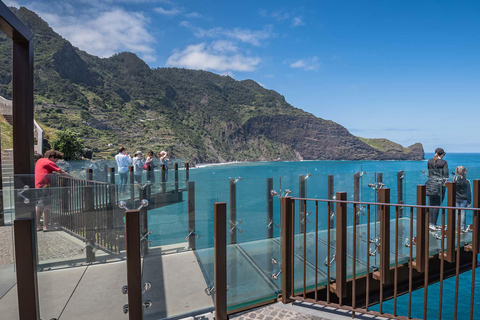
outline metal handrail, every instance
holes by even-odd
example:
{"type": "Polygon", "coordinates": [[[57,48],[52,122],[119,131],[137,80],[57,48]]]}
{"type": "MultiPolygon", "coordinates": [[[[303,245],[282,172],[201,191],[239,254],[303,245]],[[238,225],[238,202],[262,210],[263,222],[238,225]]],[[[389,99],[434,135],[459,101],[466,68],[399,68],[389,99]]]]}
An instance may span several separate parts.
{"type": "Polygon", "coordinates": [[[411,208],[434,209],[444,209],[459,210],[480,211],[480,208],[468,207],[462,207],[440,206],[418,205],[397,204],[393,203],[369,202],[356,201],[344,200],[336,200],[308,198],[291,197],[289,198],[293,200],[308,201],[312,201],[337,203],[356,204],[362,204],[376,206],[381,206],[398,207],[403,208],[401,207],[411,208]]]}

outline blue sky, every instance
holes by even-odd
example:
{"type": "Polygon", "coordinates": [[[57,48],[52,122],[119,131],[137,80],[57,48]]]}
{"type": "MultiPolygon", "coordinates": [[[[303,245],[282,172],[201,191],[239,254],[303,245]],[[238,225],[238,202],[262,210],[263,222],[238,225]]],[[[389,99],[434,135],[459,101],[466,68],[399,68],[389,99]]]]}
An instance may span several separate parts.
{"type": "Polygon", "coordinates": [[[83,0],[41,1],[7,0],[7,4],[16,6],[23,5],[39,13],[54,29],[80,49],[105,58],[120,51],[134,51],[152,67],[174,66],[208,70],[221,74],[228,74],[238,80],[253,79],[265,87],[280,92],[292,105],[322,118],[333,120],[343,125],[355,135],[371,138],[387,138],[407,146],[415,142],[423,142],[426,152],[431,152],[438,146],[444,147],[447,152],[480,152],[480,127],[477,123],[480,118],[480,43],[478,34],[480,30],[480,1],[339,0],[319,1],[281,1],[119,0],[83,0]]]}

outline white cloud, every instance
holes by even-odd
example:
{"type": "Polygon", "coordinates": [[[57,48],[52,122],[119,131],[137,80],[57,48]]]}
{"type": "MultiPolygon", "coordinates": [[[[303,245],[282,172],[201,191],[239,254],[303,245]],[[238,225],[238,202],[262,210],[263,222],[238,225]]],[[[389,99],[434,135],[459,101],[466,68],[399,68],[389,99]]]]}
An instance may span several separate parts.
{"type": "Polygon", "coordinates": [[[116,53],[123,51],[129,51],[134,52],[152,61],[154,50],[151,45],[155,42],[154,37],[148,32],[147,27],[148,20],[142,13],[128,12],[122,9],[117,8],[110,11],[99,12],[96,16],[79,15],[75,16],[62,14],[42,13],[38,14],[47,21],[54,30],[63,36],[75,46],[92,54],[101,57],[108,57],[116,53]]]}
{"type": "Polygon", "coordinates": [[[161,7],[156,7],[154,10],[158,13],[163,15],[170,16],[175,16],[181,13],[181,10],[177,9],[178,8],[173,8],[169,10],[161,7]]]}
{"type": "Polygon", "coordinates": [[[273,36],[273,29],[271,25],[264,27],[263,30],[254,30],[238,28],[231,29],[227,29],[220,27],[213,28],[209,29],[204,29],[200,27],[196,27],[187,21],[182,21],[179,25],[189,28],[193,31],[195,36],[199,38],[217,38],[224,37],[229,38],[254,45],[255,46],[260,46],[262,40],[265,40],[273,36]]]}
{"type": "Polygon", "coordinates": [[[300,17],[295,15],[291,12],[283,10],[275,10],[270,12],[266,10],[260,10],[259,13],[261,17],[268,18],[272,18],[280,22],[285,22],[283,21],[291,20],[291,26],[294,27],[300,26],[304,26],[305,24],[304,20],[300,17]]]}
{"type": "Polygon", "coordinates": [[[255,70],[261,60],[257,57],[246,56],[238,52],[237,50],[229,52],[222,51],[219,47],[218,42],[211,45],[204,43],[188,46],[182,51],[176,51],[167,60],[166,65],[194,69],[210,70],[219,72],[232,71],[238,71],[242,72],[255,70]]]}
{"type": "Polygon", "coordinates": [[[224,40],[220,40],[212,43],[211,46],[212,50],[218,52],[236,52],[238,51],[238,47],[233,42],[224,40]]]}
{"type": "Polygon", "coordinates": [[[193,12],[185,14],[186,17],[191,18],[200,18],[203,16],[200,13],[196,12],[193,12]]]}
{"type": "Polygon", "coordinates": [[[318,57],[314,56],[312,58],[306,59],[301,59],[294,62],[290,64],[290,67],[293,68],[299,68],[303,69],[307,71],[313,70],[317,70],[319,68],[320,64],[318,61],[318,57]]]}
{"type": "Polygon", "coordinates": [[[299,17],[294,17],[292,21],[292,24],[290,24],[294,27],[299,26],[304,26],[305,24],[305,22],[299,17]]]}

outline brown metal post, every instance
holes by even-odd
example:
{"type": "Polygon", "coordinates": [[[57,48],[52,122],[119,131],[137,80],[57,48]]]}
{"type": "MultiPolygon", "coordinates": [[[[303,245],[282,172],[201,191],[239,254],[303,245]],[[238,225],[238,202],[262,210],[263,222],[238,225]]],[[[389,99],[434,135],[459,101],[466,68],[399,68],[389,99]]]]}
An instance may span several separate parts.
{"type": "MultiPolygon", "coordinates": [[[[456,210],[452,209],[447,209],[447,222],[446,241],[445,260],[451,263],[455,262],[455,238],[456,232],[455,234],[456,218],[456,210]]],[[[452,182],[446,182],[447,192],[447,206],[452,207],[456,207],[456,183],[452,182]]]]}
{"type": "Polygon", "coordinates": [[[267,178],[266,183],[266,196],[267,204],[266,208],[267,214],[267,239],[269,238],[273,238],[273,231],[274,227],[273,216],[273,196],[271,192],[273,189],[273,178],[267,178]]]}
{"type": "MultiPolygon", "coordinates": [[[[426,236],[425,232],[426,216],[426,208],[417,208],[417,213],[416,228],[417,232],[416,239],[416,253],[415,264],[417,272],[424,272],[425,268],[425,248],[426,236]]],[[[417,205],[426,206],[426,185],[417,185],[417,205]]],[[[411,241],[413,244],[413,239],[411,241]]]]}
{"type": "Polygon", "coordinates": [[[227,232],[226,209],[226,203],[224,202],[214,204],[214,268],[215,316],[215,320],[224,320],[228,319],[227,308],[227,251],[226,236],[227,232]]]}
{"type": "MultiPolygon", "coordinates": [[[[391,279],[390,274],[390,206],[385,205],[381,205],[380,208],[380,271],[380,275],[382,280],[381,284],[389,284],[391,279]]],[[[379,199],[380,203],[390,203],[390,188],[383,188],[379,190],[379,199]]]]}
{"type": "MultiPolygon", "coordinates": [[[[404,171],[402,170],[397,172],[397,204],[404,204],[403,195],[403,189],[404,171]]],[[[399,209],[399,218],[403,217],[403,209],[401,206],[399,209]]]]}
{"type": "MultiPolygon", "coordinates": [[[[95,227],[94,197],[94,186],[92,182],[87,182],[84,193],[85,197],[84,201],[85,203],[85,228],[87,245],[86,248],[86,263],[95,262],[95,253],[93,250],[96,241],[95,236],[96,236],[95,227]]],[[[91,181],[93,176],[93,169],[87,169],[87,180],[91,181]]]]}
{"type": "MultiPolygon", "coordinates": [[[[328,192],[328,198],[329,200],[333,200],[335,195],[334,192],[334,176],[332,175],[328,175],[328,184],[327,188],[328,192]]],[[[335,212],[329,212],[328,215],[330,220],[330,228],[333,229],[335,225],[334,220],[333,213],[335,212]]],[[[332,211],[335,206],[332,205],[331,207],[332,211]]]]}
{"type": "Polygon", "coordinates": [[[130,203],[131,207],[136,207],[135,198],[135,183],[134,170],[133,166],[130,166],[129,169],[129,173],[130,191],[130,203]]]}
{"type": "MultiPolygon", "coordinates": [[[[304,215],[305,211],[305,205],[304,201],[298,201],[299,207],[299,233],[304,233],[305,229],[304,224],[307,223],[307,219],[304,215]]],[[[299,178],[299,198],[305,198],[306,196],[306,188],[305,179],[304,175],[300,175],[299,178]]]]}
{"type": "Polygon", "coordinates": [[[234,180],[230,178],[230,224],[229,222],[230,229],[229,227],[230,233],[230,244],[236,244],[237,242],[237,229],[236,225],[237,221],[237,216],[236,195],[236,185],[234,180]]]}
{"type": "MultiPolygon", "coordinates": [[[[354,201],[358,202],[359,200],[360,202],[360,173],[358,172],[357,171],[354,175],[354,201]]],[[[361,205],[357,205],[359,206],[356,206],[356,212],[355,213],[357,217],[356,218],[356,223],[357,225],[360,224],[361,205]]]]}
{"type": "Polygon", "coordinates": [[[189,163],[185,163],[186,176],[185,180],[186,179],[187,182],[189,179],[189,167],[190,167],[189,163]]]}
{"type": "Polygon", "coordinates": [[[290,197],[284,197],[281,199],[282,203],[282,267],[281,265],[282,273],[282,303],[286,304],[292,301],[291,297],[293,294],[293,266],[294,224],[295,209],[294,202],[290,197]]]}
{"type": "Polygon", "coordinates": [[[105,164],[103,169],[104,181],[104,182],[108,183],[108,177],[109,169],[107,164],[105,164]]]}
{"type": "MultiPolygon", "coordinates": [[[[340,302],[346,296],[347,292],[346,288],[347,280],[346,278],[347,274],[347,204],[337,202],[336,207],[336,252],[335,256],[336,274],[336,280],[334,286],[336,295],[340,298],[340,302]]],[[[336,192],[336,200],[347,201],[347,192],[336,192]]]]}
{"type": "MultiPolygon", "coordinates": [[[[140,228],[141,236],[145,238],[143,240],[141,243],[141,253],[144,258],[148,253],[148,214],[147,207],[142,207],[140,210],[140,228]]],[[[143,199],[147,199],[148,189],[149,185],[144,185],[143,190],[139,185],[139,189],[140,203],[143,199]]]]}
{"type": "Polygon", "coordinates": [[[126,213],[126,248],[127,270],[128,305],[129,320],[134,320],[143,319],[142,290],[141,259],[140,238],[141,240],[140,231],[140,214],[139,210],[128,210],[126,213]]]}
{"type": "Polygon", "coordinates": [[[161,177],[162,185],[161,183],[162,193],[166,193],[166,168],[164,164],[162,164],[161,167],[161,177]]]}
{"type": "MultiPolygon", "coordinates": [[[[14,174],[14,189],[21,189],[26,185],[33,188],[34,184],[33,173],[34,175],[34,126],[33,71],[34,67],[33,38],[29,39],[21,39],[20,35],[15,32],[13,33],[12,89],[13,140],[14,174]]],[[[26,204],[16,196],[15,207],[15,218],[28,217],[34,212],[34,201],[26,204]]],[[[5,27],[3,24],[0,28],[3,30],[5,27]]]]}
{"type": "Polygon", "coordinates": [[[179,182],[178,167],[178,163],[175,163],[174,165],[174,169],[175,185],[175,192],[179,193],[178,192],[179,188],[178,184],[179,182]]]}
{"type": "MultiPolygon", "coordinates": [[[[473,228],[472,243],[472,247],[473,247],[477,248],[475,252],[479,252],[480,248],[480,219],[478,211],[474,211],[473,214],[473,228]]],[[[473,183],[473,197],[472,202],[473,208],[480,208],[480,180],[474,180],[473,183]]]]}
{"type": "MultiPolygon", "coordinates": [[[[114,234],[114,211],[116,207],[115,194],[115,170],[113,167],[106,171],[110,171],[110,183],[108,186],[108,193],[107,216],[107,229],[110,246],[113,246],[114,240],[116,238],[114,234]]],[[[109,182],[107,177],[106,182],[109,182]]],[[[117,247],[114,248],[117,249],[117,247]]]]}
{"type": "MultiPolygon", "coordinates": [[[[376,173],[376,180],[377,186],[379,183],[383,183],[383,173],[376,173]]],[[[376,221],[380,221],[380,208],[378,205],[376,208],[376,221]]],[[[379,202],[379,196],[378,192],[375,192],[375,202],[379,202]]]]}
{"type": "MultiPolygon", "coordinates": [[[[27,185],[33,188],[34,184],[34,156],[33,152],[34,148],[34,97],[33,93],[34,89],[34,76],[33,72],[34,66],[34,43],[33,34],[11,10],[2,2],[0,2],[0,30],[13,40],[12,55],[12,105],[13,127],[13,139],[14,173],[15,177],[14,182],[14,189],[20,189],[27,185]]],[[[23,217],[31,217],[34,213],[34,200],[29,203],[24,203],[20,197],[16,197],[15,206],[15,216],[17,219],[23,217]]]]}
{"type": "Polygon", "coordinates": [[[40,319],[39,303],[38,296],[37,267],[35,229],[35,220],[32,218],[14,220],[15,257],[17,280],[18,310],[20,320],[40,319]]]}
{"type": "Polygon", "coordinates": [[[188,181],[187,183],[188,201],[188,230],[189,234],[188,238],[189,246],[190,249],[194,250],[196,249],[195,218],[195,182],[193,181],[188,181]]]}

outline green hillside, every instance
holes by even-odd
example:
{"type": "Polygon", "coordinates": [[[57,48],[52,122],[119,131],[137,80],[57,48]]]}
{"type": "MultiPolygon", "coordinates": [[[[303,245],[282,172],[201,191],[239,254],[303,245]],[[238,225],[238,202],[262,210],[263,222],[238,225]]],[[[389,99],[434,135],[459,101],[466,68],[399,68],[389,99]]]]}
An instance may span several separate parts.
{"type": "MultiPolygon", "coordinates": [[[[50,28],[47,23],[31,11],[23,7],[11,10],[35,33],[34,47],[35,53],[35,118],[48,131],[71,129],[78,133],[87,146],[93,150],[95,155],[104,157],[112,155],[120,144],[131,150],[168,149],[173,156],[186,158],[190,162],[207,162],[255,160],[342,159],[387,159],[388,155],[353,136],[344,128],[336,123],[318,118],[288,104],[283,96],[272,90],[265,89],[253,80],[237,81],[227,76],[221,76],[207,71],[172,68],[152,69],[133,53],[123,52],[106,59],[93,56],[74,47],[50,28]]],[[[11,98],[11,41],[4,36],[0,36],[0,95],[11,98]]],[[[423,158],[423,148],[421,154],[416,152],[403,155],[404,159],[423,158]]]]}

